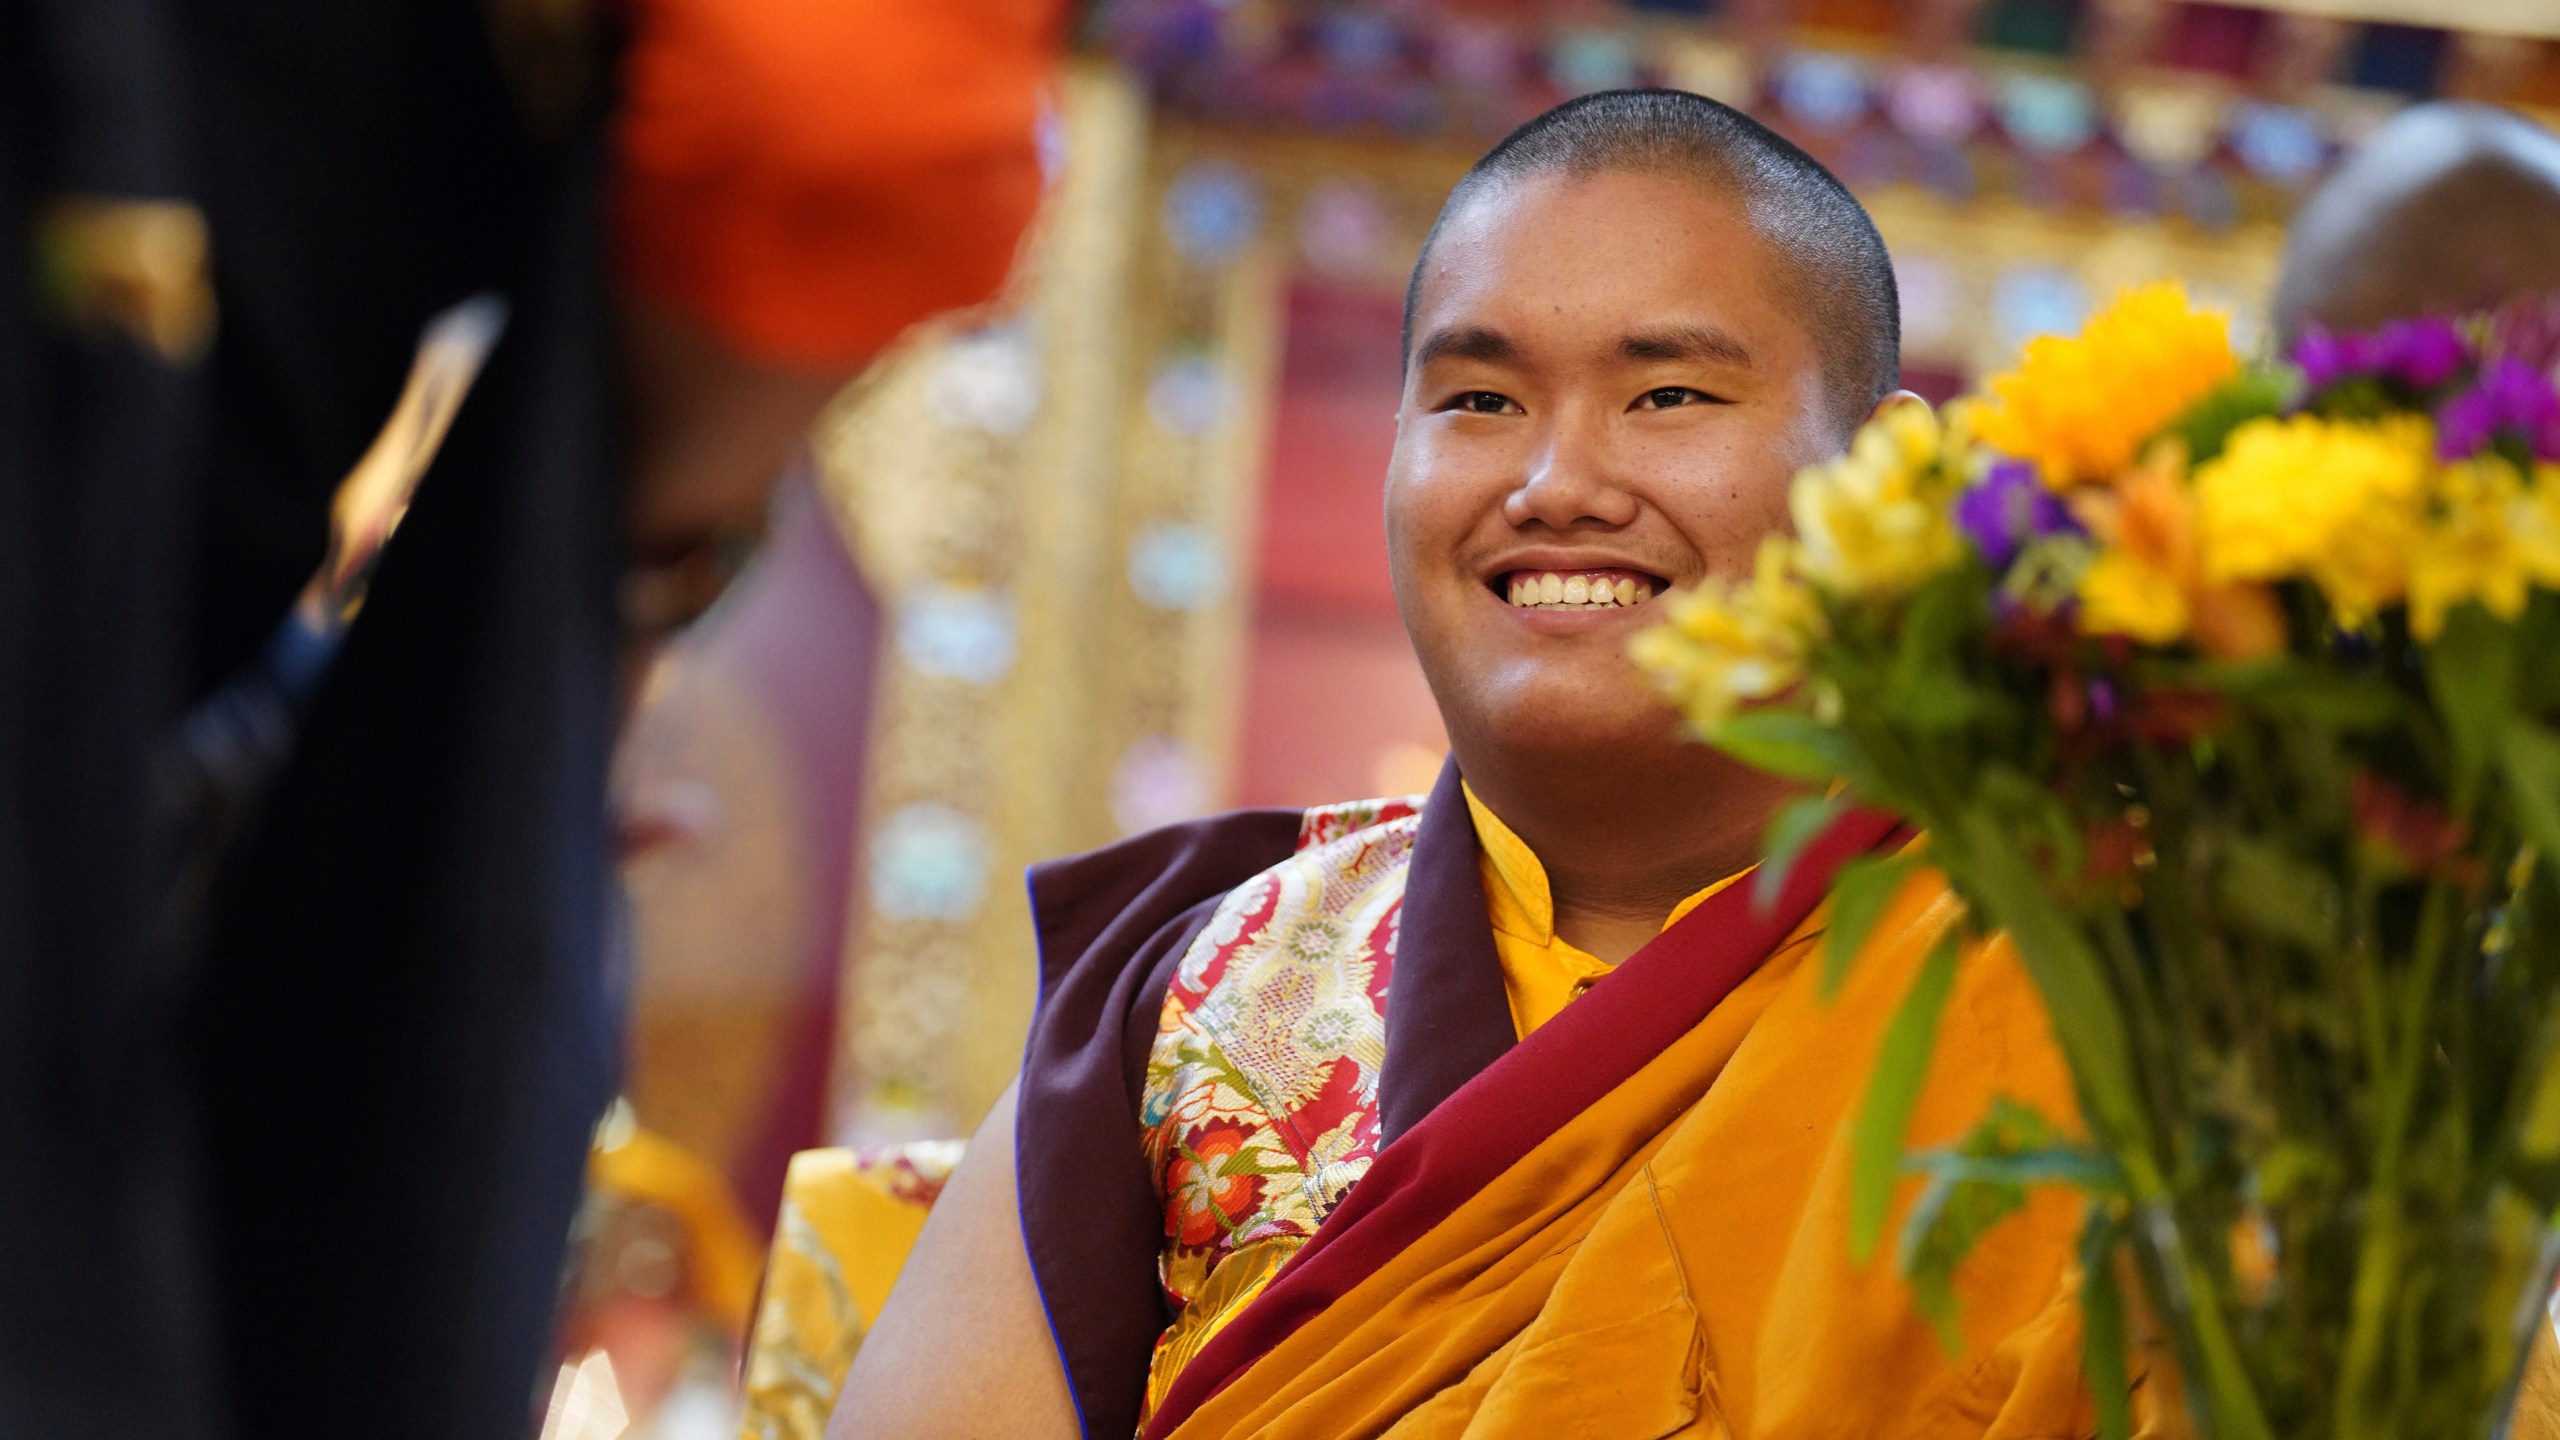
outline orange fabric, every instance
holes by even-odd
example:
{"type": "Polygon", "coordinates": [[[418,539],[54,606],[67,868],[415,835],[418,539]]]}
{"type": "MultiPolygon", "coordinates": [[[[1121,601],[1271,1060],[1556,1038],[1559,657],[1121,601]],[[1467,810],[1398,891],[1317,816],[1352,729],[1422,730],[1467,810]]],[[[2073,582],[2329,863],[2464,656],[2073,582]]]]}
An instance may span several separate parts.
{"type": "MultiPolygon", "coordinates": [[[[1516,1033],[1523,1039],[1616,967],[1562,939],[1555,931],[1552,895],[1546,871],[1532,849],[1462,782],[1462,790],[1480,848],[1480,877],[1516,1033]]],[[[1666,931],[1701,903],[1757,869],[1754,865],[1698,890],[1678,903],[1662,922],[1666,931]]]]}
{"type": "Polygon", "coordinates": [[[708,1160],[661,1134],[633,1125],[599,1141],[589,1154],[586,1180],[591,1190],[629,1202],[651,1204],[671,1213],[681,1224],[685,1242],[685,1279],[692,1298],[734,1336],[746,1333],[761,1258],[754,1230],[737,1207],[724,1174],[708,1160]]]}
{"type": "MultiPolygon", "coordinates": [[[[1888,1253],[1853,1264],[1846,1235],[1848,1128],[1884,1027],[1956,903],[1931,875],[1898,895],[1840,995],[1824,1000],[1813,961],[1821,911],[1687,1036],[1209,1400],[1175,1432],[1177,1438],[1516,1435],[1807,1437],[1860,1436],[2041,1440],[2095,1432],[2081,1378],[2073,1253],[2081,1206],[2075,1194],[2047,1190],[1990,1233],[1959,1274],[1963,1352],[1950,1356],[1915,1309],[1888,1253]]],[[[1908,1136],[1915,1147],[1953,1141],[2002,1093],[2075,1121],[2067,1074],[2034,991],[2005,941],[1969,953],[1943,1017],[1940,1049],[1908,1136]]],[[[2157,1396],[2137,1388],[2144,1434],[2164,1433],[2157,1396]]],[[[1892,1234],[1919,1184],[1913,1179],[1897,1198],[1892,1234]]]]}
{"type": "Polygon", "coordinates": [[[1035,133],[1061,43],[1063,4],[1044,0],[632,0],[618,136],[617,236],[626,283],[637,296],[698,319],[750,357],[797,368],[855,367],[922,317],[990,299],[1001,285],[1042,190],[1035,133]]]}

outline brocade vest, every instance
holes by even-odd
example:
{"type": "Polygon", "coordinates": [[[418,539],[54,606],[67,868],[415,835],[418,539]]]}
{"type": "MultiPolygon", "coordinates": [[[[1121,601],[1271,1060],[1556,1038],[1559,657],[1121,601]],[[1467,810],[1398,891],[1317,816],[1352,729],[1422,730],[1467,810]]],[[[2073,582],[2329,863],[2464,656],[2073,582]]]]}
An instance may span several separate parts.
{"type": "Polygon", "coordinates": [[[1018,1188],[1031,1264],[1087,1437],[1128,1437],[1192,1356],[1306,1241],[1393,1139],[1512,1046],[1516,1037],[1479,878],[1479,847],[1453,764],[1428,796],[1217,816],[1034,869],[1030,878],[1042,982],[1021,1085],[1016,1136],[1018,1188]]]}

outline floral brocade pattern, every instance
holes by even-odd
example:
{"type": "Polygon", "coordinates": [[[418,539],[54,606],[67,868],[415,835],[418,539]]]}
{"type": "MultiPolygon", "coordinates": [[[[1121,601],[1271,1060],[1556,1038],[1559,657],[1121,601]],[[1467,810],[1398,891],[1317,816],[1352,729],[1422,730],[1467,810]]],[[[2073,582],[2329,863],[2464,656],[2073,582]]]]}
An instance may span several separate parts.
{"type": "Polygon", "coordinates": [[[1149,1385],[1149,1410],[1209,1334],[1261,1289],[1277,1262],[1304,1242],[1374,1161],[1378,1145],[1378,1088],[1398,921],[1422,801],[1416,797],[1308,811],[1294,855],[1231,893],[1187,952],[1170,983],[1146,1074],[1141,1116],[1145,1147],[1166,1212],[1160,1276],[1177,1321],[1160,1343],[1149,1385]],[[1239,1252],[1249,1255],[1252,1283],[1212,1279],[1239,1252]]]}

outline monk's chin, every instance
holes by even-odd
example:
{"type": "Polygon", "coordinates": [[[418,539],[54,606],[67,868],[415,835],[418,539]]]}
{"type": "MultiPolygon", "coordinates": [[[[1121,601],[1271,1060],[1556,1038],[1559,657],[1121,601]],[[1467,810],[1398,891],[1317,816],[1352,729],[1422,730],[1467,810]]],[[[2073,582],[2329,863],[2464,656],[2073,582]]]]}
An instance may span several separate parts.
{"type": "Polygon", "coordinates": [[[1617,773],[1633,767],[1690,768],[1703,748],[1685,735],[1675,712],[1648,693],[1637,692],[1616,703],[1558,703],[1527,697],[1491,708],[1478,726],[1451,724],[1452,734],[1470,733],[1489,756],[1531,762],[1563,772],[1617,773]]]}

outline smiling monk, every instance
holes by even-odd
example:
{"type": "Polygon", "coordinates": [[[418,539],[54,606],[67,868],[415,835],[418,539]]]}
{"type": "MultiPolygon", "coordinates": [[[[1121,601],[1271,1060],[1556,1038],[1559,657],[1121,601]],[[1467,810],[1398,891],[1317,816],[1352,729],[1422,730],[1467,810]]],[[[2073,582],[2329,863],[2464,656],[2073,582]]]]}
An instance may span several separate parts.
{"type": "MultiPolygon", "coordinates": [[[[846,1385],[833,1436],[2075,1436],[2091,1434],[2070,1268],[2077,1200],[2045,1195],[1991,1231],[1956,1278],[1963,1311],[1951,1344],[1918,1315],[1888,1256],[1853,1262],[1847,1230],[1847,1128],[1888,1016],[1955,911],[1941,883],[1917,879],[1890,906],[1846,986],[1825,999],[1812,964],[1827,877],[1852,855],[1906,841],[1883,816],[1853,815],[1815,842],[1776,888],[1747,879],[1785,785],[1686,740],[1625,657],[1668,589],[1746,572],[1760,536],[1783,524],[1792,472],[1833,455],[1897,389],[1897,304],[1888,254],[1860,205],[1815,161],[1734,110],[1679,92],[1612,92],[1564,104],[1501,142],[1454,189],[1408,290],[1405,385],[1384,502],[1397,601],[1452,738],[1453,759],[1429,796],[1209,818],[1033,871],[1042,997],[1022,1076],[972,1143],[846,1385]]],[[[1910,1142],[1949,1141],[2001,1093],[2068,1117],[2070,1086],[2031,986],[1998,949],[1962,966],[1910,1142]]]]}

